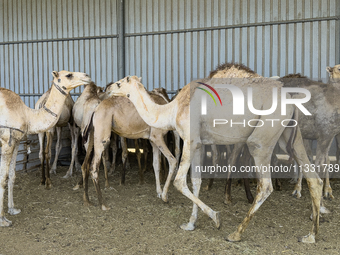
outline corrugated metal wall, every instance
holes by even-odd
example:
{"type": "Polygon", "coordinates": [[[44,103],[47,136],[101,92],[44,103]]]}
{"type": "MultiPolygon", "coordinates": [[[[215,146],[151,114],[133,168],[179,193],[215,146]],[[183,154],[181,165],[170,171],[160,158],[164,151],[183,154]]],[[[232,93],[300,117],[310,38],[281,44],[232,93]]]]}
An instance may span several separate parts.
{"type": "MultiPolygon", "coordinates": [[[[164,87],[171,93],[194,79],[205,77],[218,64],[227,61],[241,62],[264,76],[282,75],[299,72],[314,79],[327,79],[326,66],[340,63],[339,41],[340,37],[340,0],[173,0],[6,0],[0,0],[0,86],[10,89],[21,95],[27,105],[33,107],[38,97],[50,87],[51,71],[56,70],[84,71],[89,74],[98,85],[102,86],[125,75],[137,75],[143,77],[143,83],[151,90],[155,87],[164,87]],[[124,18],[125,22],[119,22],[124,18]]],[[[74,92],[79,94],[83,88],[78,88],[74,92]]]]}
{"type": "MultiPolygon", "coordinates": [[[[26,104],[33,108],[37,99],[50,87],[51,71],[56,70],[83,71],[91,75],[92,79],[100,86],[105,86],[107,82],[117,79],[117,35],[116,0],[76,0],[72,1],[66,0],[0,0],[0,81],[1,87],[8,88],[23,96],[26,104]]],[[[82,88],[76,88],[73,93],[80,93],[82,88]]]]}
{"type": "MultiPolygon", "coordinates": [[[[19,94],[29,107],[34,108],[35,103],[42,94],[48,90],[52,78],[51,71],[56,70],[82,71],[88,73],[98,86],[105,86],[109,81],[118,80],[118,64],[117,5],[117,0],[72,0],[0,0],[0,87],[5,87],[19,94]]],[[[27,139],[21,143],[17,162],[17,170],[30,170],[40,164],[38,157],[39,146],[36,135],[27,137],[31,144],[32,154],[29,155],[29,160],[27,164],[27,139]]],[[[68,128],[64,128],[62,144],[65,148],[70,147],[68,128]]],[[[72,92],[76,94],[81,92],[83,88],[79,87],[72,92]]],[[[70,150],[64,149],[61,154],[69,154],[70,150]]]]}
{"type": "Polygon", "coordinates": [[[125,0],[126,60],[126,73],[142,76],[144,85],[150,88],[162,86],[172,91],[182,87],[193,79],[205,77],[218,64],[227,61],[241,62],[253,69],[258,73],[265,76],[283,75],[299,72],[314,79],[327,79],[326,66],[339,63],[339,0],[227,0],[176,0],[170,1],[146,0],[125,0]]]}

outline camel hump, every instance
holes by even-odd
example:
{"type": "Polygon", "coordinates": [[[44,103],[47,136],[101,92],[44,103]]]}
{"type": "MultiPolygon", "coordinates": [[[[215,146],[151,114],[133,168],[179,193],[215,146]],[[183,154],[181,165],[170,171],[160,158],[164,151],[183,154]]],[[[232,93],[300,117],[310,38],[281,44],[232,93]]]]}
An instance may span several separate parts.
{"type": "Polygon", "coordinates": [[[303,86],[320,85],[318,86],[324,85],[326,85],[321,82],[315,81],[310,79],[305,76],[304,76],[299,73],[295,73],[297,74],[289,74],[277,80],[284,83],[284,87],[299,87],[303,86]]]}
{"type": "MultiPolygon", "coordinates": [[[[238,63],[231,62],[227,62],[222,64],[221,64],[216,67],[215,70],[211,71],[208,77],[208,78],[212,78],[218,73],[222,71],[227,71],[231,69],[234,69],[235,72],[243,71],[247,76],[244,77],[259,77],[259,75],[253,71],[253,70],[246,66],[242,64],[238,63]]],[[[238,76],[233,76],[236,77],[238,76]]]]}

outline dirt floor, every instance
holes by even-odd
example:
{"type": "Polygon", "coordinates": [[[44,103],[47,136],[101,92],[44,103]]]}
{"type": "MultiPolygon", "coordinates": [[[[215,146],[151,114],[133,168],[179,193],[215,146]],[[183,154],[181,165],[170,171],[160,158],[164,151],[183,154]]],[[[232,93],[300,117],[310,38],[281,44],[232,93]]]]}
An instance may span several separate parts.
{"type": "MultiPolygon", "coordinates": [[[[247,202],[243,187],[233,185],[233,202],[230,206],[223,203],[224,180],[217,180],[211,191],[201,191],[200,198],[214,209],[221,212],[222,227],[216,230],[212,221],[200,211],[196,231],[187,232],[178,227],[188,220],[191,213],[192,203],[171,185],[169,196],[169,203],[163,203],[156,195],[154,176],[150,169],[146,174],[146,184],[138,185],[137,166],[127,172],[126,186],[119,186],[119,173],[110,177],[111,189],[103,190],[103,194],[111,210],[105,212],[100,210],[93,185],[90,185],[90,198],[96,206],[84,207],[82,200],[83,190],[72,191],[80,175],[67,179],[62,178],[68,167],[59,167],[57,176],[52,176],[53,189],[47,190],[39,185],[40,177],[38,172],[18,173],[14,190],[14,203],[23,211],[18,216],[11,216],[6,213],[6,217],[14,222],[12,227],[1,228],[0,254],[172,254],[340,254],[340,240],[339,236],[340,222],[339,218],[340,180],[332,181],[335,200],[326,202],[326,206],[331,210],[331,214],[324,216],[321,221],[320,232],[316,244],[304,244],[298,242],[298,237],[308,234],[312,223],[309,219],[311,211],[311,202],[305,181],[301,199],[292,198],[291,193],[294,187],[287,180],[283,180],[283,191],[275,191],[261,207],[244,234],[241,242],[233,243],[225,241],[225,237],[236,229],[245,216],[250,206],[247,202]]],[[[101,175],[101,187],[104,188],[103,175],[101,175]]],[[[7,213],[7,197],[4,204],[7,213]]],[[[255,183],[251,189],[255,194],[255,183]]],[[[204,179],[203,186],[208,182],[204,179]]]]}

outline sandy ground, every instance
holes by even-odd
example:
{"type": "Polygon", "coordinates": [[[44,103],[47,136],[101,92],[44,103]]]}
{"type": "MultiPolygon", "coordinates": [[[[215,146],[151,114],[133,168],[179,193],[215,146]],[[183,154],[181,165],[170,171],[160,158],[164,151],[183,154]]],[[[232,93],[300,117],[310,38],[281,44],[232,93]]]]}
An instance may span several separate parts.
{"type": "MultiPolygon", "coordinates": [[[[126,186],[120,186],[118,173],[110,177],[111,189],[103,190],[103,195],[111,209],[105,212],[100,210],[92,182],[89,191],[91,200],[96,206],[84,207],[82,201],[82,190],[73,191],[72,188],[79,178],[80,174],[68,179],[62,179],[68,167],[59,167],[57,176],[52,176],[53,189],[47,190],[39,184],[40,178],[38,172],[18,173],[14,193],[16,207],[22,209],[22,213],[16,216],[5,215],[14,222],[12,227],[1,228],[0,254],[172,254],[340,254],[339,215],[340,181],[336,180],[332,181],[335,200],[326,202],[326,206],[331,210],[331,214],[324,216],[321,221],[320,232],[316,244],[304,244],[297,241],[298,237],[308,234],[311,224],[309,218],[311,211],[311,202],[305,181],[301,199],[292,198],[291,193],[294,187],[287,180],[283,180],[283,191],[275,191],[261,207],[244,234],[241,242],[233,243],[225,241],[225,237],[236,229],[245,216],[250,206],[247,201],[242,187],[233,185],[233,202],[230,206],[223,203],[224,180],[217,180],[211,191],[201,191],[200,198],[214,209],[221,212],[222,225],[220,229],[216,229],[212,221],[200,211],[196,231],[187,232],[178,227],[190,218],[192,203],[171,185],[168,203],[164,203],[156,197],[154,174],[149,170],[146,174],[146,184],[138,185],[137,167],[133,164],[132,169],[127,172],[126,186]]],[[[104,187],[102,174],[100,187],[104,187]]],[[[7,197],[4,204],[7,212],[7,197]]],[[[251,189],[255,194],[255,184],[251,189]]],[[[203,185],[208,182],[204,179],[203,185]]]]}

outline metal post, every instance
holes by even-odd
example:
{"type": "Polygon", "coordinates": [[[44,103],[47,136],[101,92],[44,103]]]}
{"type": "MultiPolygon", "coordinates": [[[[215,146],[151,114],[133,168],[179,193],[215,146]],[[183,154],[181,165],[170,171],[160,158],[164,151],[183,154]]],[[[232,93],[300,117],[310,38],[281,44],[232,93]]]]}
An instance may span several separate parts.
{"type": "Polygon", "coordinates": [[[125,27],[125,14],[124,16],[125,11],[124,4],[124,0],[117,0],[117,8],[118,26],[117,24],[118,32],[118,79],[121,79],[125,77],[125,27]]]}

